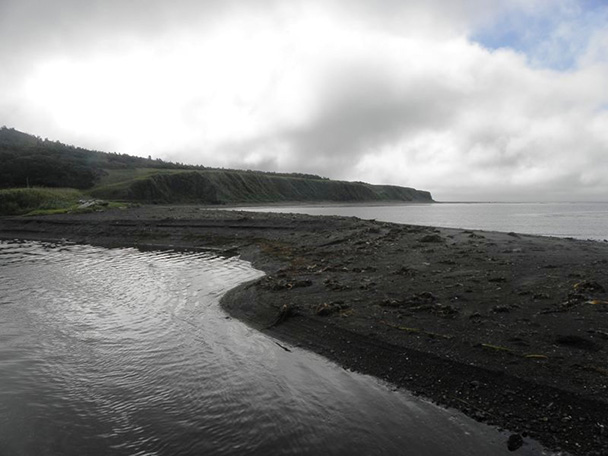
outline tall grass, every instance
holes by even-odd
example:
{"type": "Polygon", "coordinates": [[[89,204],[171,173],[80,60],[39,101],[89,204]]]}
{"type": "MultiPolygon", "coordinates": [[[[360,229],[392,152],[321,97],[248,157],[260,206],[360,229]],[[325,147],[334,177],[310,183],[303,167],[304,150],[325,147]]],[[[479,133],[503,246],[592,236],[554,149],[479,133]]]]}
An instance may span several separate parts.
{"type": "Polygon", "coordinates": [[[68,188],[36,188],[13,188],[0,190],[0,215],[20,215],[30,213],[34,211],[51,212],[58,212],[65,211],[77,205],[79,199],[83,199],[83,195],[79,190],[68,188]]]}

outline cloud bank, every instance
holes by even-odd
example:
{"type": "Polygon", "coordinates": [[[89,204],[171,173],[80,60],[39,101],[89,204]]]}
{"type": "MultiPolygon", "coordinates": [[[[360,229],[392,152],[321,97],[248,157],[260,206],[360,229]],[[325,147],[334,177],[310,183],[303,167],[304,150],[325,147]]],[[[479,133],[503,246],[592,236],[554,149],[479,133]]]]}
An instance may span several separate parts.
{"type": "Polygon", "coordinates": [[[0,123],[43,136],[94,148],[215,166],[315,173],[334,178],[411,186],[432,191],[437,200],[605,200],[608,188],[608,33],[598,20],[608,9],[595,1],[492,1],[471,0],[415,2],[393,1],[192,1],[124,1],[84,2],[8,1],[0,6],[0,54],[7,63],[0,72],[0,123]]]}

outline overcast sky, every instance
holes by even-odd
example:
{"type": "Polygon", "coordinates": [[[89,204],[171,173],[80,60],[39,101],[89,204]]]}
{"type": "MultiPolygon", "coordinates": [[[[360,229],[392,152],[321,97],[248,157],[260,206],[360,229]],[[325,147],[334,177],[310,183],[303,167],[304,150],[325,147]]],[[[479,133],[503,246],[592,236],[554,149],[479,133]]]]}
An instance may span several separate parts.
{"type": "Polygon", "coordinates": [[[103,0],[1,0],[0,5],[0,124],[51,139],[90,148],[212,166],[315,173],[332,178],[410,186],[431,191],[436,200],[608,200],[608,2],[599,0],[103,0]]]}

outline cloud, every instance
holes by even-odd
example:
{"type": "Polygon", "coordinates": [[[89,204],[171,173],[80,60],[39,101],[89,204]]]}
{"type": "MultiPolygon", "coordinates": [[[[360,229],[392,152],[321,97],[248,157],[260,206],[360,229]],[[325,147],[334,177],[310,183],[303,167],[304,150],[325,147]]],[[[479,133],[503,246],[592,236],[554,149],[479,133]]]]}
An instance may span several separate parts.
{"type": "Polygon", "coordinates": [[[11,90],[0,90],[0,122],[38,134],[89,147],[217,166],[308,172],[338,178],[413,186],[432,191],[437,199],[602,199],[608,189],[608,178],[604,176],[608,144],[607,33],[588,19],[587,11],[571,12],[573,1],[560,0],[558,13],[548,21],[549,37],[534,48],[503,39],[504,46],[491,46],[478,37],[491,25],[509,34],[549,11],[554,2],[539,0],[531,2],[466,0],[417,2],[352,0],[347,8],[338,0],[281,2],[277,1],[130,1],[79,2],[72,0],[52,3],[31,0],[4,2],[0,8],[0,55],[9,57],[0,75],[0,83],[11,90]],[[538,63],[553,61],[548,55],[561,47],[572,37],[577,38],[568,58],[576,64],[565,69],[538,63]],[[587,25],[579,37],[573,24],[587,25]]]}

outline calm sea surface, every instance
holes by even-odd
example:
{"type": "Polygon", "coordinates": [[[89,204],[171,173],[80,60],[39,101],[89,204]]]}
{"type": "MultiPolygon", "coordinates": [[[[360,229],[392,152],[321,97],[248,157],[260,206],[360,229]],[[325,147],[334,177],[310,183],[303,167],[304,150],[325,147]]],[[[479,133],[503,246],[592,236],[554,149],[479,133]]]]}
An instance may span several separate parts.
{"type": "MultiPolygon", "coordinates": [[[[197,253],[157,252],[29,242],[0,242],[0,456],[88,455],[329,455],[333,454],[398,455],[507,455],[505,435],[456,413],[446,411],[401,391],[394,391],[373,378],[348,372],[316,355],[292,347],[291,353],[281,349],[273,340],[224,315],[217,302],[227,289],[262,275],[246,262],[197,253]]],[[[517,454],[542,454],[532,443],[517,454]]]]}
{"type": "Polygon", "coordinates": [[[337,204],[319,205],[240,207],[239,210],[303,213],[313,215],[334,215],[355,216],[360,218],[399,223],[444,227],[477,229],[575,238],[601,240],[608,239],[608,203],[435,203],[433,204],[405,204],[365,206],[361,205],[341,205],[337,204]]]}

